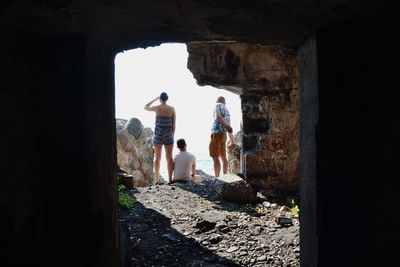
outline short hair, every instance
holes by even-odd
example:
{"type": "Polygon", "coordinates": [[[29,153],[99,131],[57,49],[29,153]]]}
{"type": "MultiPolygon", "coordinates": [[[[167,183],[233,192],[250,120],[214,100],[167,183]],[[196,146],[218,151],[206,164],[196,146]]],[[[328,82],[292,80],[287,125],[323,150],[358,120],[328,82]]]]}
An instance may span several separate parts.
{"type": "Polygon", "coordinates": [[[186,143],[184,139],[179,139],[178,138],[177,143],[178,148],[183,149],[186,145],[186,143]]]}
{"type": "Polygon", "coordinates": [[[225,98],[222,96],[220,96],[218,97],[216,102],[219,103],[225,103],[225,98]]]}
{"type": "Polygon", "coordinates": [[[160,99],[165,102],[166,101],[168,100],[168,96],[166,92],[162,92],[160,95],[160,99]]]}

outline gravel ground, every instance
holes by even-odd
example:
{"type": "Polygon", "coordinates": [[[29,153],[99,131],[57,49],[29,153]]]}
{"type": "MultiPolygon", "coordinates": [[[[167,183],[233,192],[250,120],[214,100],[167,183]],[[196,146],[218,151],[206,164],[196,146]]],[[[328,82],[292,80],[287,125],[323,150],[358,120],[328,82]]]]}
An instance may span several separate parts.
{"type": "Polygon", "coordinates": [[[199,184],[190,183],[184,184],[162,185],[134,189],[126,192],[136,197],[138,201],[130,212],[124,209],[119,209],[119,218],[121,229],[122,248],[125,252],[125,266],[294,266],[299,266],[299,221],[293,217],[293,225],[283,226],[276,223],[275,217],[283,213],[288,216],[287,208],[262,197],[259,204],[251,205],[239,205],[222,201],[209,183],[205,181],[199,184]]]}

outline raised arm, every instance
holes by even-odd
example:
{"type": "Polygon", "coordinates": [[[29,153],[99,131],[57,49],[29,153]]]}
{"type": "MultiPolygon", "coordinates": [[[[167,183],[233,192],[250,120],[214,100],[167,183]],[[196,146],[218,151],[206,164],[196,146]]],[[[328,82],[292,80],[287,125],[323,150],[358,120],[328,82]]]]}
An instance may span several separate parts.
{"type": "Polygon", "coordinates": [[[144,109],[148,111],[155,111],[156,109],[156,107],[151,107],[152,104],[160,98],[158,97],[157,97],[145,105],[144,109]]]}

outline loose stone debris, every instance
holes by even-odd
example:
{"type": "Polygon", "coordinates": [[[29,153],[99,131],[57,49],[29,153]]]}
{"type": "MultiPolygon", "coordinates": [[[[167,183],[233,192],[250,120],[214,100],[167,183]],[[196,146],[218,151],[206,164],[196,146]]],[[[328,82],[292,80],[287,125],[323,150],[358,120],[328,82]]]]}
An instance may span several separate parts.
{"type": "Polygon", "coordinates": [[[260,203],[243,205],[222,201],[212,185],[211,179],[206,179],[200,184],[189,183],[185,184],[161,185],[133,189],[128,192],[139,200],[132,212],[120,208],[119,215],[122,242],[126,266],[180,266],[300,266],[299,259],[299,222],[297,218],[290,215],[290,210],[270,200],[262,199],[260,203]],[[281,216],[292,219],[290,225],[277,223],[275,219],[281,216]]]}

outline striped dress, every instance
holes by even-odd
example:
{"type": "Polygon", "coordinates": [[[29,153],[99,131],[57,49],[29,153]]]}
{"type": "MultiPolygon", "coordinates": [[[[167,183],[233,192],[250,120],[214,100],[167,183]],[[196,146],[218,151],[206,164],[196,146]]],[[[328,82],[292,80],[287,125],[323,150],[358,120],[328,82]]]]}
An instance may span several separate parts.
{"type": "Polygon", "coordinates": [[[171,116],[156,116],[155,127],[155,129],[153,137],[153,144],[156,145],[169,145],[174,143],[173,124],[173,117],[171,116]]]}

